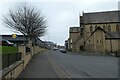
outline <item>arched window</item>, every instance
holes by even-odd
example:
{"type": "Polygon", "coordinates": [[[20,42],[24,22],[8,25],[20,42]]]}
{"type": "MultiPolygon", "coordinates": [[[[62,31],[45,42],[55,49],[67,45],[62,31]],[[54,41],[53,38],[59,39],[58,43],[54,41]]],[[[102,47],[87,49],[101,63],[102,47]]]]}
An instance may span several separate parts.
{"type": "Polygon", "coordinates": [[[97,25],[95,25],[95,30],[97,27],[97,25]]]}
{"type": "Polygon", "coordinates": [[[116,31],[120,31],[119,29],[119,25],[117,23],[116,27],[116,31]]]}
{"type": "Polygon", "coordinates": [[[111,31],[111,27],[112,26],[108,25],[108,31],[111,31]]]}
{"type": "Polygon", "coordinates": [[[92,24],[90,27],[90,32],[94,31],[93,30],[92,24]]]}
{"type": "Polygon", "coordinates": [[[105,25],[103,25],[103,30],[105,30],[105,25]]]}

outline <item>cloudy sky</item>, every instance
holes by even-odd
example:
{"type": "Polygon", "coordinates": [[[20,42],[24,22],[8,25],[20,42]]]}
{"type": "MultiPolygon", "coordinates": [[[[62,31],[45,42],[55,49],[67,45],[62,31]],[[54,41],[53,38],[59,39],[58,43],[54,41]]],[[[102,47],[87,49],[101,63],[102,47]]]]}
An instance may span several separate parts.
{"type": "MultiPolygon", "coordinates": [[[[9,9],[13,10],[18,7],[22,6],[24,3],[24,2],[28,3],[28,4],[33,6],[39,10],[41,10],[42,14],[46,17],[44,18],[47,19],[47,26],[48,24],[47,33],[46,31],[45,36],[41,37],[42,40],[47,41],[49,40],[61,45],[64,45],[64,41],[69,38],[69,27],[73,27],[73,26],[77,27],[78,26],[79,28],[79,15],[82,15],[82,12],[94,12],[105,11],[118,10],[118,4],[119,0],[87,0],[18,0],[20,1],[14,0],[9,0],[9,3],[8,0],[1,0],[0,3],[0,34],[12,34],[17,32],[14,31],[9,29],[5,27],[4,23],[2,22],[2,18],[6,15],[9,9]]],[[[19,33],[17,33],[17,34],[21,34],[19,33]]]]}

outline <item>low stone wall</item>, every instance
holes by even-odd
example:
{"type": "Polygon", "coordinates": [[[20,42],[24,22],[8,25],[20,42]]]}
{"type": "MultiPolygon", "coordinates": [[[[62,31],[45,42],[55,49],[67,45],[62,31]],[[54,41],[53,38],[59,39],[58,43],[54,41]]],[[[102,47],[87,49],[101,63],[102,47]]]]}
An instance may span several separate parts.
{"type": "Polygon", "coordinates": [[[0,72],[1,76],[0,76],[2,80],[5,80],[7,78],[8,79],[12,78],[13,79],[18,77],[18,76],[22,71],[24,67],[23,64],[23,60],[19,61],[15,63],[7,68],[6,68],[0,72]]]}
{"type": "Polygon", "coordinates": [[[30,53],[29,54],[25,54],[24,57],[24,68],[25,68],[27,64],[28,64],[32,57],[30,53]]]}
{"type": "Polygon", "coordinates": [[[25,47],[26,46],[19,46],[19,52],[23,53],[22,54],[22,58],[24,62],[24,69],[27,64],[28,64],[32,57],[32,51],[27,53],[26,54],[25,47]]]}
{"type": "Polygon", "coordinates": [[[40,46],[35,46],[34,49],[34,53],[36,54],[40,52],[46,51],[47,49],[39,47],[40,46]]]}
{"type": "Polygon", "coordinates": [[[20,61],[18,61],[12,65],[5,69],[0,72],[0,78],[4,80],[4,79],[9,78],[9,79],[16,78],[17,78],[20,73],[21,73],[23,69],[25,69],[26,66],[32,58],[32,57],[38,53],[42,52],[47,50],[47,49],[39,47],[40,46],[34,46],[36,47],[29,46],[31,51],[26,53],[25,48],[25,46],[19,46],[19,52],[23,53],[22,54],[22,60],[20,61]]]}

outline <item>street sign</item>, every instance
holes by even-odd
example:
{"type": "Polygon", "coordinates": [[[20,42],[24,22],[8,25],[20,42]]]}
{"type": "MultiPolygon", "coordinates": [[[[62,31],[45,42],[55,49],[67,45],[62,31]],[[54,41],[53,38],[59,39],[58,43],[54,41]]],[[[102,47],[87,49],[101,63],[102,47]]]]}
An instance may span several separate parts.
{"type": "Polygon", "coordinates": [[[16,38],[18,36],[16,34],[12,34],[12,38],[16,38]]]}

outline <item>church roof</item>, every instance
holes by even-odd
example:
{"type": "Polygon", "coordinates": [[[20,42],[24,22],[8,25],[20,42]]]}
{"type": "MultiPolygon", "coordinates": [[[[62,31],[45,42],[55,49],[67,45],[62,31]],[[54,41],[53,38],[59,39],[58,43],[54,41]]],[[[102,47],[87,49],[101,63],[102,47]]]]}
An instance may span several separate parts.
{"type": "Polygon", "coordinates": [[[120,39],[120,32],[107,32],[105,38],[108,39],[120,39]]]}
{"type": "Polygon", "coordinates": [[[120,18],[119,20],[120,16],[120,11],[107,11],[105,12],[99,12],[87,13],[83,13],[84,23],[84,24],[97,23],[116,23],[120,22],[120,18]]]}

